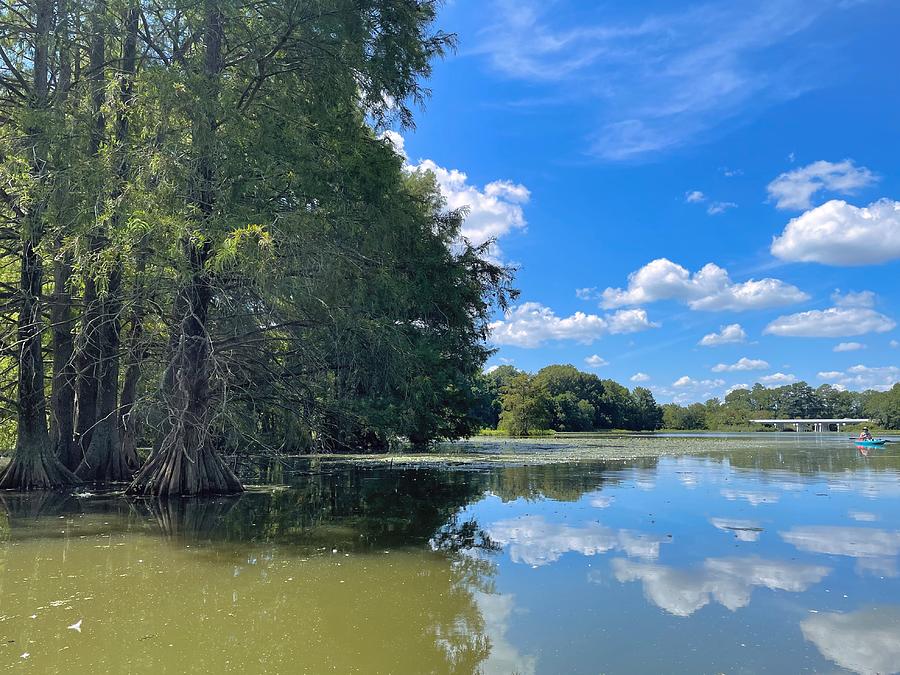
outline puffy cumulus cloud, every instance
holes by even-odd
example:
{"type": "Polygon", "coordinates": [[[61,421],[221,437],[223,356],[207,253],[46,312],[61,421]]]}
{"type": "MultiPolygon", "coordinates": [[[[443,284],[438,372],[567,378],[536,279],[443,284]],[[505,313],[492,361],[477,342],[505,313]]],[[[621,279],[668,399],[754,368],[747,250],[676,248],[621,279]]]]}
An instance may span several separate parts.
{"type": "Polygon", "coordinates": [[[767,361],[759,359],[751,359],[744,357],[732,364],[726,364],[722,363],[715,365],[712,369],[713,372],[735,372],[759,370],[764,370],[770,367],[767,361]]]}
{"type": "Polygon", "coordinates": [[[753,587],[759,587],[792,592],[802,592],[828,575],[830,569],[824,566],[808,565],[750,557],[736,558],[706,559],[699,569],[679,569],[657,564],[618,559],[613,560],[611,564],[616,579],[622,583],[641,581],[648,600],[670,614],[687,617],[714,600],[733,612],[749,604],[753,587]]]}
{"type": "Polygon", "coordinates": [[[721,379],[711,379],[697,380],[686,375],[684,375],[673,382],[672,387],[678,389],[714,389],[724,385],[725,381],[721,379]]]}
{"type": "Polygon", "coordinates": [[[771,248],[772,254],[784,260],[799,262],[814,262],[838,266],[856,266],[876,264],[900,258],[900,202],[883,199],[864,207],[857,207],[840,200],[832,200],[791,220],[781,235],[774,238],[771,248]]]}
{"type": "Polygon", "coordinates": [[[405,149],[405,138],[399,133],[392,130],[386,130],[378,137],[381,139],[387,141],[398,155],[405,159],[409,159],[405,149]]]}
{"type": "Polygon", "coordinates": [[[549,308],[537,302],[528,302],[509,309],[503,319],[490,323],[492,339],[495,344],[532,348],[537,348],[549,341],[569,340],[584,344],[590,344],[604,335],[633,333],[657,327],[660,325],[650,321],[645,310],[638,309],[622,310],[603,316],[578,312],[568,317],[559,317],[549,308]]]}
{"type": "Polygon", "coordinates": [[[705,201],[706,197],[702,191],[697,190],[688,191],[685,195],[685,203],[699,203],[705,201]]]}
{"type": "Polygon", "coordinates": [[[726,344],[741,343],[745,341],[747,336],[746,333],[740,324],[735,323],[721,327],[720,331],[708,334],[701,339],[698,344],[702,346],[712,347],[726,344]]]}
{"type": "Polygon", "coordinates": [[[857,351],[865,349],[866,345],[862,343],[856,342],[842,342],[838,344],[833,348],[833,352],[846,352],[857,351]]]}
{"type": "Polygon", "coordinates": [[[763,530],[761,526],[757,521],[736,519],[720,518],[711,518],[710,523],[716,528],[733,534],[739,541],[752,542],[758,541],[763,530]]]}
{"type": "Polygon", "coordinates": [[[709,311],[740,311],[788,305],[807,300],[809,296],[796,287],[779,280],[770,278],[733,283],[726,270],[712,263],[706,265],[696,273],[691,273],[688,269],[665,258],[660,258],[652,261],[629,275],[627,288],[606,288],[601,295],[601,306],[608,308],[642,304],[662,300],[674,300],[687,304],[691,309],[709,311]]]}
{"type": "Polygon", "coordinates": [[[738,390],[747,390],[751,389],[750,385],[746,383],[738,383],[729,387],[725,390],[726,395],[738,390]]]}
{"type": "Polygon", "coordinates": [[[594,354],[584,359],[586,365],[591,368],[598,368],[609,365],[608,361],[598,355],[594,354]]]}
{"type": "Polygon", "coordinates": [[[651,380],[651,376],[647,374],[642,372],[638,372],[630,377],[630,381],[636,383],[642,383],[647,382],[651,380]]]}
{"type": "Polygon", "coordinates": [[[431,159],[425,159],[416,164],[409,161],[403,136],[394,131],[389,130],[382,133],[380,137],[391,145],[398,154],[404,158],[404,169],[409,172],[432,172],[449,210],[466,209],[467,215],[459,236],[476,246],[502,237],[515,230],[524,228],[527,224],[522,207],[530,201],[530,191],[523,185],[507,180],[499,180],[488,183],[481,188],[469,182],[468,176],[462,171],[441,167],[431,159]]]}
{"type": "Polygon", "coordinates": [[[541,516],[525,516],[517,518],[499,521],[487,528],[491,539],[505,547],[512,561],[535,566],[541,566],[554,562],[566,553],[576,552],[588,557],[614,550],[623,551],[626,555],[647,559],[656,559],[659,555],[660,544],[672,542],[671,538],[625,530],[615,530],[594,522],[578,526],[549,522],[541,516]]]}
{"type": "Polygon", "coordinates": [[[875,528],[847,526],[803,526],[779,533],[784,540],[802,551],[823,554],[845,556],[855,558],[891,558],[900,554],[900,531],[891,531],[875,528]]]}
{"type": "Polygon", "coordinates": [[[522,185],[503,180],[489,183],[482,189],[469,183],[467,175],[459,170],[440,167],[434,161],[425,159],[420,164],[411,166],[411,170],[418,172],[429,171],[433,173],[449,210],[466,209],[467,215],[460,235],[475,246],[503,236],[516,229],[525,228],[526,222],[522,205],[530,200],[530,192],[522,185]]]}
{"type": "Polygon", "coordinates": [[[845,389],[862,390],[871,389],[885,391],[891,388],[895,383],[900,382],[900,368],[895,366],[869,367],[860,364],[849,368],[845,371],[824,371],[818,373],[818,377],[822,380],[845,389]]]}
{"type": "Polygon", "coordinates": [[[778,317],[766,326],[763,333],[789,337],[830,337],[835,338],[856,336],[872,333],[883,333],[892,330],[896,325],[895,321],[872,308],[839,306],[821,310],[812,310],[778,317]]]}
{"type": "Polygon", "coordinates": [[[850,159],[835,163],[821,160],[779,175],[766,187],[771,200],[775,200],[776,208],[801,210],[810,208],[812,197],[820,191],[828,191],[843,194],[852,194],[857,190],[872,184],[878,179],[868,168],[856,166],[850,159]]]}
{"type": "Polygon", "coordinates": [[[769,375],[760,377],[759,382],[765,385],[782,385],[791,384],[798,381],[796,375],[777,372],[769,375]]]}
{"type": "Polygon", "coordinates": [[[800,625],[805,639],[815,645],[824,657],[841,667],[862,675],[875,675],[879,673],[895,673],[900,663],[900,606],[888,606],[845,613],[819,613],[804,619],[800,625]]]}

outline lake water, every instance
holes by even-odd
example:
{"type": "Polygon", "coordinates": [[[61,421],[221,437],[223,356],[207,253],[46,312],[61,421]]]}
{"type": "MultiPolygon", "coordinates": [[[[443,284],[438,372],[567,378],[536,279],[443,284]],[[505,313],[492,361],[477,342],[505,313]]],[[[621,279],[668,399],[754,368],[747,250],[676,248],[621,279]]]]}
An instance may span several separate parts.
{"type": "Polygon", "coordinates": [[[892,446],[863,455],[845,441],[777,438],[704,455],[511,466],[474,464],[452,467],[372,467],[309,461],[265,474],[289,487],[261,488],[236,499],[167,502],[129,501],[113,495],[0,495],[0,669],[42,673],[617,673],[900,672],[900,459],[892,446]]]}

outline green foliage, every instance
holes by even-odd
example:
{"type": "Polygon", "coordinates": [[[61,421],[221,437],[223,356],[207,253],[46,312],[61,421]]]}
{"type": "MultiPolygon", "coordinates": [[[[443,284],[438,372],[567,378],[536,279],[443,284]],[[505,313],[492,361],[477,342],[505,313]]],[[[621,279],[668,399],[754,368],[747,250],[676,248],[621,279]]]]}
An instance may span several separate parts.
{"type": "Polygon", "coordinates": [[[885,392],[871,392],[867,397],[864,405],[865,415],[871,417],[882,427],[888,429],[900,429],[900,382],[885,392]]]}
{"type": "Polygon", "coordinates": [[[772,418],[853,418],[867,417],[887,428],[900,428],[900,416],[897,409],[892,408],[900,396],[897,386],[889,392],[853,392],[839,389],[827,384],[814,389],[804,382],[773,388],[767,388],[757,383],[750,389],[737,389],[727,394],[722,402],[714,398],[704,403],[696,403],[686,406],[668,404],[664,406],[663,427],[671,429],[695,430],[700,429],[749,429],[754,427],[749,420],[772,418]]]}
{"type": "Polygon", "coordinates": [[[553,409],[550,395],[545,385],[532,376],[526,373],[522,373],[512,378],[503,389],[501,397],[502,411],[500,417],[499,427],[510,435],[519,436],[527,436],[534,431],[548,428],[551,422],[553,409]]]}
{"type": "Polygon", "coordinates": [[[485,427],[502,429],[513,435],[526,435],[536,429],[546,429],[562,432],[578,432],[608,429],[652,430],[661,427],[663,414],[649,389],[638,387],[632,392],[611,380],[601,380],[596,375],[580,371],[572,365],[550,365],[531,375],[519,371],[511,366],[502,366],[480,377],[479,396],[471,414],[485,427]]]}
{"type": "MultiPolygon", "coordinates": [[[[123,363],[139,367],[135,418],[146,422],[140,444],[157,447],[169,432],[173,351],[200,336],[204,379],[190,391],[213,445],[223,451],[296,451],[385,448],[403,438],[418,444],[470,435],[485,421],[499,421],[499,391],[505,379],[482,379],[489,317],[514,297],[511,270],[492,261],[489,246],[469,247],[459,237],[466,213],[448,210],[432,174],[405,170],[403,160],[379,134],[389,126],[411,127],[414,108],[423,105],[433,61],[455,47],[455,38],[434,27],[437,0],[296,0],[100,3],[39,1],[14,12],[0,9],[0,48],[11,58],[0,77],[4,122],[0,131],[0,217],[23,234],[36,225],[46,269],[66,262],[78,351],[89,341],[78,301],[91,285],[102,302],[119,303],[123,363]],[[54,20],[47,105],[35,108],[24,88],[34,64],[34,7],[47,2],[59,15],[54,20]],[[138,56],[132,77],[124,73],[129,8],[140,13],[138,56]],[[48,158],[45,175],[35,179],[29,131],[40,126],[48,158]],[[185,307],[207,293],[202,313],[185,307]],[[476,419],[470,413],[479,400],[486,406],[476,419]],[[196,333],[185,338],[185,322],[194,322],[196,333]],[[228,55],[215,60],[217,42],[228,55]]],[[[4,314],[3,387],[7,400],[15,400],[15,306],[4,314]]],[[[0,282],[18,283],[18,252],[9,247],[0,282]]],[[[63,292],[45,278],[45,296],[63,292]]]]}

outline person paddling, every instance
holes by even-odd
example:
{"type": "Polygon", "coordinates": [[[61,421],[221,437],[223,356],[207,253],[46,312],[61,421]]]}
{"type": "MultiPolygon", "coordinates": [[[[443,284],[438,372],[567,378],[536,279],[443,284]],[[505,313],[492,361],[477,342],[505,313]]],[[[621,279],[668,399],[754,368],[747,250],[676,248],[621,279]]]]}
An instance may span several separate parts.
{"type": "Polygon", "coordinates": [[[863,441],[869,441],[874,440],[868,428],[869,427],[864,427],[863,431],[859,434],[858,440],[863,441]]]}

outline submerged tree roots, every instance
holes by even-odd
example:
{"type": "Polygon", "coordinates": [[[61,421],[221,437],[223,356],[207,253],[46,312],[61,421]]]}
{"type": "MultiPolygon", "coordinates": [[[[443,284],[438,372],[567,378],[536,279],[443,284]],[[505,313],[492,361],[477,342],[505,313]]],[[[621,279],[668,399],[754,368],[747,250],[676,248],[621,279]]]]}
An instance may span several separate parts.
{"type": "Polygon", "coordinates": [[[244,491],[238,478],[216,451],[204,445],[193,452],[176,446],[169,446],[153,455],[143,467],[127,490],[127,494],[150,496],[191,496],[236,494],[244,491]]]}
{"type": "Polygon", "coordinates": [[[34,452],[25,452],[17,450],[9,465],[0,474],[0,489],[23,490],[40,490],[64,488],[81,482],[77,476],[63,465],[61,461],[54,456],[51,450],[45,448],[34,452]]]}

